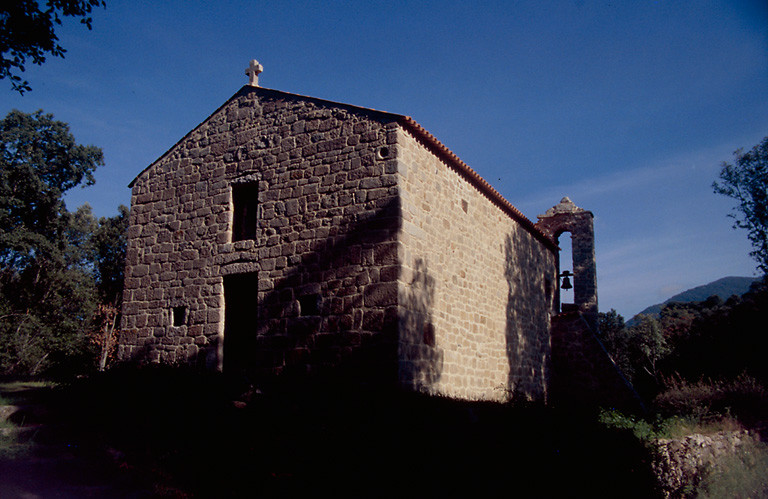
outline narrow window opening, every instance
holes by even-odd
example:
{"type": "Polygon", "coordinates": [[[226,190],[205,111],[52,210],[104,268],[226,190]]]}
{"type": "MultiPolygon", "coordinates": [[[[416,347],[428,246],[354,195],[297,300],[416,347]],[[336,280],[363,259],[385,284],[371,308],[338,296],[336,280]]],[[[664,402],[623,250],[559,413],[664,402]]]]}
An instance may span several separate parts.
{"type": "Polygon", "coordinates": [[[545,276],[545,295],[547,298],[548,302],[551,302],[553,295],[552,282],[550,278],[551,277],[545,276]]]}
{"type": "Polygon", "coordinates": [[[176,307],[172,307],[172,323],[174,327],[179,327],[184,325],[186,321],[186,307],[182,306],[178,306],[176,307]]]}
{"type": "Polygon", "coordinates": [[[320,307],[321,299],[319,294],[312,294],[299,297],[300,313],[301,316],[315,316],[320,315],[320,307]]]}
{"type": "Polygon", "coordinates": [[[258,207],[258,185],[255,181],[250,183],[232,184],[233,211],[233,241],[247,240],[256,238],[258,219],[257,211],[258,207]]]}

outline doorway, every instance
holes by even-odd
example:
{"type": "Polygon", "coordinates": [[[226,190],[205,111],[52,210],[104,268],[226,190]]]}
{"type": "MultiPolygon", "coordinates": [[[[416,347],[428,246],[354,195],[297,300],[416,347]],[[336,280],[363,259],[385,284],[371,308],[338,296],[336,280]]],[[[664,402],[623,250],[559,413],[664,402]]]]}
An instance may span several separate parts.
{"type": "Polygon", "coordinates": [[[250,367],[250,361],[253,357],[256,340],[258,300],[258,274],[254,273],[236,274],[224,276],[225,323],[224,328],[223,363],[223,370],[225,374],[241,377],[247,375],[250,367]]]}

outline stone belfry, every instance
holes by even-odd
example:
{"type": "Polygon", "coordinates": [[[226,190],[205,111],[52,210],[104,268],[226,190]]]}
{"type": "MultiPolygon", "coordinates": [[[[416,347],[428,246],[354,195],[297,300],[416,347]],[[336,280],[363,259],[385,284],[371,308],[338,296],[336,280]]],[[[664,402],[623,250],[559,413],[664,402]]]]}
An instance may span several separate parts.
{"type": "Polygon", "coordinates": [[[592,212],[577,207],[568,197],[564,197],[559,203],[551,208],[544,214],[538,216],[537,227],[557,241],[563,232],[570,232],[572,239],[572,247],[574,303],[595,332],[597,330],[598,310],[593,218],[592,212]]]}

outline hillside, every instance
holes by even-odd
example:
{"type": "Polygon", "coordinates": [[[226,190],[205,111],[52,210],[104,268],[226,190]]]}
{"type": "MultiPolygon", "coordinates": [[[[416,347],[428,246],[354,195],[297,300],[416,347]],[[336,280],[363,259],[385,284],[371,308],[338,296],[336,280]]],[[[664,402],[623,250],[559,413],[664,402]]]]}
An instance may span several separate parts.
{"type": "Polygon", "coordinates": [[[650,315],[658,317],[662,307],[667,303],[678,302],[684,302],[682,303],[701,301],[705,300],[711,296],[716,295],[724,300],[734,295],[742,295],[748,291],[751,284],[761,278],[755,277],[739,277],[731,276],[722,278],[704,285],[692,288],[677,294],[673,296],[661,303],[652,305],[643,310],[629,321],[627,325],[632,325],[638,315],[650,315]]]}

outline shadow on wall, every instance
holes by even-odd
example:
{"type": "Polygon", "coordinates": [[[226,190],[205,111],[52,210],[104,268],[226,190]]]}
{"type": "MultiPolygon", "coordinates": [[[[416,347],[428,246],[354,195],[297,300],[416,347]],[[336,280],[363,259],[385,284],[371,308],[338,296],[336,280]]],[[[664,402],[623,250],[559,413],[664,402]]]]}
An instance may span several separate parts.
{"type": "Polygon", "coordinates": [[[509,372],[507,385],[508,395],[512,400],[539,400],[546,401],[550,364],[549,318],[552,305],[553,285],[545,274],[545,263],[539,255],[541,250],[531,238],[519,238],[515,242],[509,234],[505,242],[505,276],[508,286],[508,297],[506,311],[506,351],[509,364],[509,372]]]}
{"type": "Polygon", "coordinates": [[[229,303],[225,305],[225,340],[223,346],[215,336],[204,346],[190,345],[186,350],[178,344],[184,337],[174,336],[170,327],[165,337],[153,337],[137,347],[128,364],[162,363],[179,365],[193,364],[202,369],[216,365],[217,352],[224,350],[223,367],[225,374],[236,384],[266,386],[278,381],[285,382],[330,378],[343,382],[397,384],[397,291],[399,272],[396,236],[399,229],[399,198],[389,197],[370,200],[361,212],[344,216],[340,221],[331,220],[337,201],[328,195],[328,217],[312,219],[314,237],[294,237],[296,233],[282,230],[289,220],[281,220],[276,243],[240,253],[235,260],[221,266],[225,286],[232,286],[224,292],[229,303]]]}
{"type": "Polygon", "coordinates": [[[289,243],[287,238],[281,239],[281,250],[286,266],[278,278],[270,279],[271,271],[260,271],[248,306],[225,325],[225,352],[223,362],[225,373],[255,384],[271,383],[278,377],[285,381],[330,377],[342,381],[395,383],[397,378],[397,281],[399,272],[396,236],[399,226],[399,198],[394,198],[373,201],[369,211],[348,216],[339,223],[330,224],[330,217],[321,220],[328,223],[315,230],[315,234],[327,232],[327,237],[289,243]],[[247,344],[247,352],[227,359],[227,342],[234,337],[246,338],[240,343],[247,344]]]}
{"type": "Polygon", "coordinates": [[[431,393],[433,387],[441,378],[444,356],[442,349],[437,347],[432,314],[435,290],[435,281],[428,271],[426,262],[420,258],[415,261],[412,280],[405,288],[399,322],[400,326],[399,356],[400,384],[431,393]]]}

